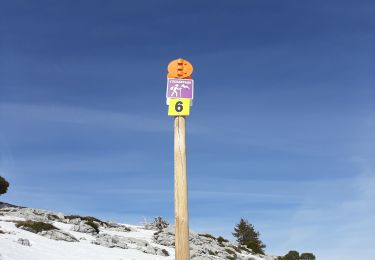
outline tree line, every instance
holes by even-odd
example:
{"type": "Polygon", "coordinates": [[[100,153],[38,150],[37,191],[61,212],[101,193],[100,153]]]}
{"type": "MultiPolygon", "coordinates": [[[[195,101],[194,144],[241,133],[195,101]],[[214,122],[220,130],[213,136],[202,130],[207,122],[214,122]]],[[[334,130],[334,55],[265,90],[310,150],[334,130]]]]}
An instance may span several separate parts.
{"type": "MultiPolygon", "coordinates": [[[[250,249],[257,254],[265,254],[264,250],[267,246],[261,241],[259,232],[255,230],[254,226],[245,219],[241,218],[240,222],[234,227],[233,235],[236,239],[239,244],[245,246],[250,249]]],[[[311,253],[303,253],[300,255],[298,251],[292,250],[287,253],[286,255],[277,257],[277,260],[316,260],[315,255],[311,253]]]]}

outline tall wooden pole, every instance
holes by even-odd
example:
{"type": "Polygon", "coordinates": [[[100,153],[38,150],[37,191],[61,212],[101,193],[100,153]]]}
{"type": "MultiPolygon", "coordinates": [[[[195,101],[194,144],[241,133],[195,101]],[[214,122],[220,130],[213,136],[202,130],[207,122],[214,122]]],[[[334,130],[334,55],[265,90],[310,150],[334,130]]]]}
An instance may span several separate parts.
{"type": "Polygon", "coordinates": [[[189,245],[189,231],[188,208],[187,176],[186,171],[186,129],[185,131],[186,121],[185,117],[180,116],[176,116],[174,122],[174,181],[175,203],[175,224],[176,228],[175,233],[175,260],[190,260],[189,245]]]}

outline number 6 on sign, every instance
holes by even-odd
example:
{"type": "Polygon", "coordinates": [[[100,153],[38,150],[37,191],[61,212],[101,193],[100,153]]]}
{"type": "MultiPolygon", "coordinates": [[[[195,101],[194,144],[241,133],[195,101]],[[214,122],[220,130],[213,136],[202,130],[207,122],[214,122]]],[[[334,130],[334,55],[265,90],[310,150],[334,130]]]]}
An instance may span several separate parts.
{"type": "Polygon", "coordinates": [[[186,98],[181,98],[177,99],[170,99],[169,107],[168,111],[168,115],[171,116],[188,116],[190,112],[190,99],[186,98]]]}

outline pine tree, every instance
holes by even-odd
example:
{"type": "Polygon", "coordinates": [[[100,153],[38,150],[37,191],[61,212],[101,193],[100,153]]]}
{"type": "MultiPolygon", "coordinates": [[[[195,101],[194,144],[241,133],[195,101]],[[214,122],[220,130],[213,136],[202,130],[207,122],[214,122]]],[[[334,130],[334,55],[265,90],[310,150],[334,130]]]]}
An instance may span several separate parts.
{"type": "Polygon", "coordinates": [[[6,193],[9,186],[9,184],[4,178],[0,176],[0,195],[6,193]]]}
{"type": "Polygon", "coordinates": [[[251,224],[246,220],[242,218],[241,217],[240,223],[235,226],[233,236],[236,237],[238,243],[242,245],[244,245],[251,249],[254,253],[263,254],[264,254],[264,250],[262,250],[266,247],[263,243],[259,238],[259,232],[257,232],[252,224],[251,224]]]}

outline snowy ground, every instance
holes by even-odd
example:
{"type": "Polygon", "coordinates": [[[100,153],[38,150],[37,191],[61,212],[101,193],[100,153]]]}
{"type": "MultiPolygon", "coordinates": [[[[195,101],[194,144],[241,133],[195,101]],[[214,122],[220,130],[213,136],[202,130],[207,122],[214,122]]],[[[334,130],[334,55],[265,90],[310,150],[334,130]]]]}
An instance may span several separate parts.
{"type": "MultiPolygon", "coordinates": [[[[134,249],[109,248],[97,245],[91,244],[92,236],[88,234],[71,231],[71,225],[54,221],[55,226],[62,230],[67,231],[77,238],[86,238],[78,243],[52,240],[41,236],[15,227],[15,223],[4,221],[5,220],[22,220],[19,218],[0,217],[0,226],[3,231],[9,232],[12,234],[0,234],[0,248],[1,260],[95,260],[167,260],[174,259],[174,250],[170,248],[159,245],[156,246],[166,249],[171,256],[159,256],[146,254],[134,249]],[[18,238],[28,239],[32,246],[28,247],[17,243],[18,238]]],[[[137,232],[129,232],[107,231],[105,233],[115,234],[127,237],[140,238],[148,241],[151,245],[157,245],[152,242],[152,236],[155,231],[149,230],[145,230],[139,227],[131,226],[137,232]]]]}
{"type": "MultiPolygon", "coordinates": [[[[62,213],[30,208],[22,208],[14,206],[8,206],[3,203],[0,207],[0,260],[170,260],[175,259],[174,242],[174,226],[169,226],[159,231],[141,226],[126,225],[93,220],[99,227],[99,234],[91,227],[87,225],[87,220],[82,217],[66,217],[62,213]],[[56,241],[62,237],[45,237],[43,233],[36,234],[17,227],[15,222],[29,220],[53,224],[59,230],[53,230],[54,235],[64,233],[66,241],[56,241]],[[20,244],[19,239],[28,240],[32,246],[20,244]],[[85,229],[76,229],[78,226],[85,229]]],[[[250,252],[239,248],[228,241],[222,242],[210,235],[190,233],[190,246],[191,260],[214,260],[227,259],[250,260],[274,260],[276,257],[255,255],[250,252]]]]}

